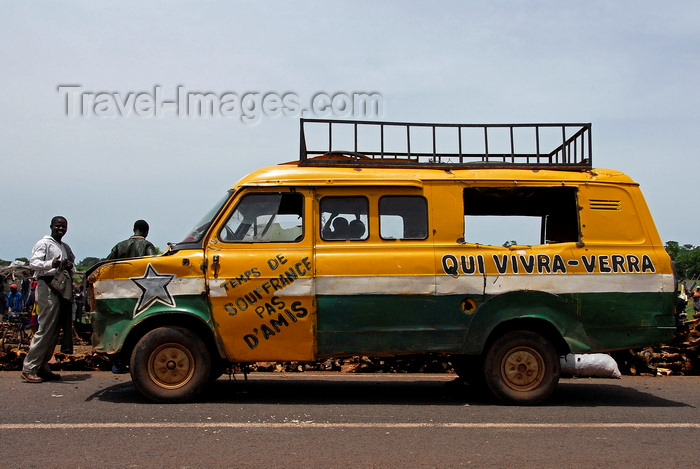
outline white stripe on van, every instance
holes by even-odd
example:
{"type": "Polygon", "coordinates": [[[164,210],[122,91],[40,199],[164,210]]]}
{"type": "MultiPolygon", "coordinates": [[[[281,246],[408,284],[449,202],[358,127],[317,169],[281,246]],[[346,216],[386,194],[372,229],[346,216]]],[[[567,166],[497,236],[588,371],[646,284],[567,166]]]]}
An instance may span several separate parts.
{"type": "MultiPolygon", "coordinates": [[[[483,294],[492,295],[521,290],[545,291],[553,294],[576,293],[646,293],[674,292],[675,286],[672,274],[539,274],[535,275],[514,275],[462,276],[455,278],[444,275],[404,276],[325,276],[313,278],[300,278],[281,290],[260,293],[266,296],[271,293],[277,296],[348,295],[374,295],[378,294],[401,295],[474,295],[483,294]]],[[[95,283],[95,292],[97,300],[139,298],[142,292],[131,279],[103,280],[95,283]]],[[[203,278],[174,278],[166,287],[172,296],[200,294],[205,290],[203,278]]],[[[208,279],[211,297],[241,296],[253,291],[244,284],[228,291],[221,287],[222,280],[208,279]]]]}
{"type": "Polygon", "coordinates": [[[536,275],[512,275],[462,276],[455,278],[448,276],[392,276],[370,277],[333,276],[317,277],[316,294],[321,295],[397,294],[413,295],[424,294],[449,295],[454,294],[481,294],[494,295],[511,291],[524,290],[546,291],[554,294],[575,293],[612,293],[627,292],[634,293],[649,292],[653,293],[666,292],[673,292],[675,287],[673,275],[667,274],[540,274],[536,275]]]}
{"type": "Polygon", "coordinates": [[[313,278],[300,278],[296,279],[290,284],[278,290],[274,290],[271,285],[267,284],[267,290],[262,287],[260,282],[265,279],[261,278],[251,281],[250,284],[244,283],[228,290],[222,287],[222,281],[210,279],[208,282],[211,297],[239,297],[251,293],[254,287],[257,287],[257,291],[260,295],[265,296],[275,295],[280,297],[285,296],[290,297],[309,296],[313,296],[313,278]]]}
{"type": "MultiPolygon", "coordinates": [[[[119,299],[140,298],[143,292],[132,279],[116,279],[114,280],[101,280],[94,283],[94,290],[96,299],[100,300],[119,299]]],[[[201,277],[174,277],[165,287],[172,296],[199,294],[203,293],[205,289],[204,279],[201,277]]]]}

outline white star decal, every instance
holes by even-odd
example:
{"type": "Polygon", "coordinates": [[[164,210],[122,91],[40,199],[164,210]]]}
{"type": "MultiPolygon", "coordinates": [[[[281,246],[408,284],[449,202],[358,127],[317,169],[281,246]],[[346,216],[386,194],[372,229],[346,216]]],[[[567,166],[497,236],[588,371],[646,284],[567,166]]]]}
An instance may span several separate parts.
{"type": "Polygon", "coordinates": [[[168,306],[175,307],[174,299],[167,289],[167,285],[171,282],[175,275],[171,274],[159,274],[149,262],[146,272],[143,277],[134,277],[130,279],[142,290],[142,294],[134,310],[134,316],[135,316],[147,309],[156,302],[160,302],[168,306]]]}

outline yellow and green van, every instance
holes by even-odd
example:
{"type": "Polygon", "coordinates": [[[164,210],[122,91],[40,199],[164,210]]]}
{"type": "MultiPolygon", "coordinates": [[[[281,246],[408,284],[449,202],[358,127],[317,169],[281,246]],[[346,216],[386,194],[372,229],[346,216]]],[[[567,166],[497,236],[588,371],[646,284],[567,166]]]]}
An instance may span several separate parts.
{"type": "Polygon", "coordinates": [[[179,244],[172,244],[163,255],[101,263],[89,273],[93,345],[99,353],[117,354],[129,360],[131,376],[139,392],[158,402],[177,402],[192,399],[230,364],[264,361],[315,361],[326,357],[437,354],[445,357],[465,381],[483,386],[504,402],[523,404],[539,403],[552,393],[560,378],[560,357],[570,353],[603,352],[665,342],[674,332],[675,275],[638,185],[620,171],[592,168],[590,124],[451,125],[319,120],[301,120],[300,160],[254,171],[236,183],[179,244]]]}

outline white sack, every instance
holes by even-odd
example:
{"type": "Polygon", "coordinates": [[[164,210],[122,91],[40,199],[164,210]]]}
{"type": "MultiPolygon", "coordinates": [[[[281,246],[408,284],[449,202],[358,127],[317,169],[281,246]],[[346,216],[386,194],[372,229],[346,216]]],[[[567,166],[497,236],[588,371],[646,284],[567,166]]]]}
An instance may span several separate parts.
{"type": "Polygon", "coordinates": [[[561,369],[562,375],[582,377],[615,378],[620,379],[621,374],[615,361],[609,354],[594,353],[596,354],[569,354],[560,359],[561,369]]]}

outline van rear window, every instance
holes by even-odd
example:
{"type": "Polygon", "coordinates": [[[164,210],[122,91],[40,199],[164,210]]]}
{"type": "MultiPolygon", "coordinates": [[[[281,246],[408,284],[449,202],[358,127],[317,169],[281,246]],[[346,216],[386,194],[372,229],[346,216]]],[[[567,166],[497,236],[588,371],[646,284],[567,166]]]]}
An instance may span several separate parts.
{"type": "Polygon", "coordinates": [[[426,239],[428,235],[428,224],[427,203],[426,199],[420,196],[385,196],[380,199],[379,204],[380,235],[382,239],[410,239],[417,240],[426,239]]]}
{"type": "Polygon", "coordinates": [[[577,204],[577,189],[573,187],[473,187],[464,189],[463,195],[464,205],[464,242],[498,246],[521,245],[535,245],[579,241],[579,228],[577,204]]]}

